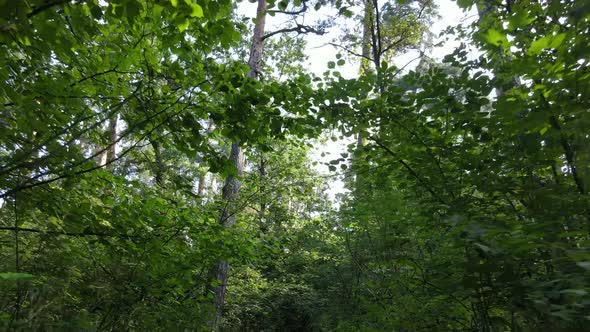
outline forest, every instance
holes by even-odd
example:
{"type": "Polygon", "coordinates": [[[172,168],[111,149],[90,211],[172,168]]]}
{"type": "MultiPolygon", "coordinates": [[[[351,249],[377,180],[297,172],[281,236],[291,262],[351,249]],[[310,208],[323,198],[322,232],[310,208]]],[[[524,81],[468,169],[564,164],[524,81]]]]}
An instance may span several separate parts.
{"type": "Polygon", "coordinates": [[[581,0],[455,0],[464,19],[456,24],[447,17],[448,3],[435,0],[0,0],[0,331],[590,331],[590,2],[581,0]],[[320,57],[310,57],[310,40],[327,40],[320,57]],[[445,29],[434,31],[435,22],[444,22],[445,29]],[[409,54],[417,55],[402,63],[399,59],[409,54]]]}

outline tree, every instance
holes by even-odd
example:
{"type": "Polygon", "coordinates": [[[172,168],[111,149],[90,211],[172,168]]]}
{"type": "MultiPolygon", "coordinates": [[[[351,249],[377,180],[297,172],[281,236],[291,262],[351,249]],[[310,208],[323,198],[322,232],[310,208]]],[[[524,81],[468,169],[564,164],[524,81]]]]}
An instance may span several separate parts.
{"type": "MultiPolygon", "coordinates": [[[[261,78],[262,72],[264,45],[265,39],[269,38],[277,34],[282,33],[296,32],[301,33],[322,33],[322,32],[308,26],[295,22],[295,27],[285,28],[265,34],[265,23],[268,5],[266,0],[258,0],[256,15],[252,40],[248,62],[249,71],[247,77],[257,80],[261,78]]],[[[241,147],[241,143],[239,136],[232,144],[229,158],[235,170],[227,176],[225,182],[222,192],[222,198],[224,205],[221,215],[221,223],[225,229],[233,227],[236,222],[236,203],[239,199],[241,183],[239,179],[243,176],[245,161],[243,152],[241,147]]],[[[215,288],[215,305],[217,309],[217,313],[213,325],[214,330],[219,330],[222,316],[225,299],[229,269],[229,263],[226,261],[220,261],[216,269],[217,285],[215,288]]],[[[307,1],[301,1],[298,5],[302,8],[295,11],[286,11],[287,4],[282,2],[279,5],[280,10],[271,12],[274,14],[277,13],[296,16],[304,13],[307,9],[307,1]]],[[[264,168],[260,173],[265,173],[264,168]]]]}
{"type": "MultiPolygon", "coordinates": [[[[340,53],[320,78],[302,68],[304,33],[322,33],[327,25],[307,26],[306,11],[324,6],[323,2],[270,2],[257,15],[291,15],[276,31],[255,33],[254,47],[239,36],[247,34],[249,24],[233,15],[233,1],[0,1],[0,100],[0,294],[0,330],[205,330],[242,331],[371,330],[428,331],[584,331],[590,302],[588,271],[590,142],[588,138],[590,78],[588,60],[590,6],[577,2],[458,2],[464,8],[478,6],[478,20],[445,30],[465,42],[442,60],[424,58],[416,69],[392,67],[390,58],[417,43],[427,26],[428,2],[366,3],[364,32],[337,46],[364,59],[362,75],[346,80],[338,70],[347,63],[340,53]],[[334,160],[321,160],[332,173],[318,175],[308,157],[317,137],[328,129],[349,138],[361,133],[362,149],[354,142],[334,160]],[[335,177],[344,177],[353,190],[332,203],[325,190],[335,177]],[[203,192],[204,172],[229,183],[224,193],[203,192]],[[221,261],[223,265],[216,300],[210,291],[221,261]],[[252,48],[249,65],[240,55],[252,48]]],[[[336,12],[352,16],[351,2],[335,2],[336,12]]]]}
{"type": "MultiPolygon", "coordinates": [[[[357,296],[371,304],[380,303],[383,310],[361,305],[357,312],[371,314],[357,322],[402,328],[454,329],[465,328],[484,331],[499,329],[545,329],[564,330],[581,328],[574,318],[582,313],[573,307],[587,295],[583,285],[585,250],[575,250],[576,258],[565,254],[587,235],[584,225],[586,210],[585,182],[568,164],[576,162],[568,141],[581,139],[573,131],[565,138],[561,134],[562,126],[551,119],[555,116],[566,122],[586,123],[584,117],[570,116],[568,103],[579,103],[572,94],[567,101],[560,98],[549,102],[552,95],[569,95],[573,89],[584,89],[587,83],[577,75],[586,70],[574,62],[567,49],[580,50],[575,31],[585,31],[577,19],[567,13],[574,9],[569,6],[524,4],[493,7],[473,28],[471,37],[486,53],[480,59],[468,62],[466,49],[460,48],[441,65],[435,65],[423,72],[411,72],[395,81],[383,74],[384,90],[372,99],[349,104],[363,111],[373,129],[367,147],[365,169],[371,172],[366,178],[370,188],[361,199],[352,199],[344,217],[346,238],[352,238],[349,256],[363,268],[352,269],[355,282],[368,292],[357,296]],[[401,204],[379,204],[377,198],[398,191],[404,205],[420,204],[415,207],[414,226],[400,226],[395,234],[411,234],[410,240],[394,241],[397,237],[391,235],[380,241],[374,239],[387,230],[403,224],[404,217],[394,214],[401,204]],[[399,321],[384,319],[398,308],[393,300],[409,296],[419,303],[429,301],[429,306],[416,307],[408,312],[422,318],[437,315],[440,319],[419,321],[412,317],[399,321]],[[380,261],[387,247],[400,254],[380,261]],[[530,83],[514,84],[514,77],[527,77],[530,83]],[[574,229],[581,230],[580,238],[568,236],[574,229]],[[444,303],[431,300],[432,294],[445,298],[444,303]],[[490,95],[493,87],[501,87],[502,94],[490,95]],[[534,23],[535,32],[526,29],[534,23]],[[387,169],[384,174],[375,169],[387,169]],[[579,23],[563,24],[571,20],[579,23]]],[[[339,110],[338,124],[344,131],[357,121],[352,110],[339,110]],[[351,124],[341,124],[347,116],[351,124]]],[[[329,91],[329,95],[351,95],[357,82],[335,82],[336,91],[329,91]]]]}

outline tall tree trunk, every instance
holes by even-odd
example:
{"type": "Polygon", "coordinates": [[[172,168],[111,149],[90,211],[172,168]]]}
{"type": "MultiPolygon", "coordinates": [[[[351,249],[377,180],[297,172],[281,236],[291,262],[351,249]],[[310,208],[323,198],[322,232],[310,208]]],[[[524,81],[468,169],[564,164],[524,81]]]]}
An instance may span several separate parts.
{"type": "MultiPolygon", "coordinates": [[[[371,70],[371,63],[370,59],[372,55],[372,50],[374,47],[373,42],[374,12],[373,14],[374,8],[373,0],[365,0],[364,3],[363,32],[363,37],[361,47],[361,58],[360,73],[361,75],[365,74],[371,70]]],[[[360,152],[365,144],[365,141],[362,129],[359,129],[357,135],[356,149],[357,153],[352,161],[354,167],[359,164],[359,157],[358,152],[360,152]]],[[[359,192],[362,180],[358,173],[359,169],[354,169],[357,173],[355,177],[353,190],[358,193],[359,192]]]]}
{"type": "MultiPolygon", "coordinates": [[[[222,192],[222,198],[225,203],[221,216],[220,222],[224,228],[230,228],[235,224],[236,220],[235,213],[237,201],[239,197],[241,184],[239,179],[243,174],[245,160],[243,152],[240,146],[240,141],[234,141],[231,147],[230,159],[238,171],[236,176],[229,175],[226,179],[222,192]]],[[[267,0],[258,0],[256,19],[248,64],[250,68],[248,76],[252,78],[258,79],[259,77],[263,54],[265,19],[267,4],[267,0]]],[[[216,276],[218,281],[218,285],[215,289],[215,302],[216,314],[213,329],[219,331],[227,290],[227,284],[229,269],[229,263],[225,261],[218,262],[216,276]]]]}
{"type": "Polygon", "coordinates": [[[363,36],[361,48],[361,53],[362,57],[361,60],[360,73],[361,75],[367,72],[371,69],[371,60],[369,60],[372,55],[372,41],[373,19],[373,4],[372,0],[365,0],[364,3],[363,26],[363,36]]]}
{"type": "Polygon", "coordinates": [[[197,196],[202,197],[205,192],[206,180],[206,178],[207,172],[204,171],[203,173],[199,175],[197,192],[197,196]]]}
{"type": "Polygon", "coordinates": [[[163,186],[164,184],[164,172],[165,168],[163,162],[161,154],[161,150],[158,141],[150,138],[149,140],[151,144],[154,151],[155,162],[154,169],[155,177],[155,181],[159,186],[163,186]]]}
{"type": "Polygon", "coordinates": [[[112,163],[116,157],[116,152],[117,130],[117,120],[118,114],[115,113],[110,116],[107,131],[108,139],[108,143],[107,147],[99,156],[99,166],[103,166],[107,165],[112,169],[112,163]]]}
{"type": "MultiPolygon", "coordinates": [[[[198,181],[198,185],[197,194],[201,198],[205,192],[206,180],[206,178],[207,172],[205,171],[200,174],[198,181]]],[[[208,120],[208,124],[206,132],[207,135],[210,134],[214,127],[214,124],[212,119],[211,118],[208,120]]],[[[207,141],[208,143],[208,139],[207,137],[207,141]]]]}
{"type": "Polygon", "coordinates": [[[266,189],[267,171],[267,162],[262,154],[260,158],[259,171],[260,181],[260,208],[258,214],[259,218],[260,228],[264,232],[266,229],[265,221],[264,219],[266,212],[267,202],[266,195],[267,187],[266,189]]]}

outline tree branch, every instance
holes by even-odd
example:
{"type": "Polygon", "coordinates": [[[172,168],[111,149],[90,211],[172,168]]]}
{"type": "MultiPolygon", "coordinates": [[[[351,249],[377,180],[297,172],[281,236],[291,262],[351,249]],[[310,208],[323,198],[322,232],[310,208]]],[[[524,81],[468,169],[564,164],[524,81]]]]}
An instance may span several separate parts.
{"type": "Polygon", "coordinates": [[[373,59],[371,57],[360,54],[353,51],[341,45],[333,43],[328,43],[325,45],[330,45],[335,47],[340,48],[344,50],[350,54],[358,57],[366,59],[372,62],[373,62],[373,59]]]}
{"type": "Polygon", "coordinates": [[[70,84],[70,88],[85,81],[106,74],[110,73],[125,74],[135,74],[139,72],[132,72],[120,71],[116,70],[118,66],[119,65],[115,65],[113,68],[105,71],[96,73],[89,76],[84,77],[76,82],[70,84]]]}
{"type": "Polygon", "coordinates": [[[422,179],[414,169],[410,166],[394,152],[378,140],[373,136],[370,136],[369,139],[373,141],[382,149],[388,154],[395,158],[398,162],[403,165],[413,177],[417,179],[420,184],[434,197],[442,204],[448,205],[431,187],[431,186],[422,179]]]}
{"type": "Polygon", "coordinates": [[[134,236],[122,234],[113,234],[94,232],[90,231],[76,232],[65,232],[44,230],[28,228],[9,226],[11,227],[7,227],[3,226],[5,227],[0,227],[0,231],[6,231],[27,232],[43,234],[56,235],[70,236],[77,237],[91,236],[112,237],[127,238],[125,239],[139,238],[139,236],[134,236]]]}
{"type": "Polygon", "coordinates": [[[262,37],[262,41],[268,38],[277,34],[284,33],[296,32],[299,34],[306,34],[311,33],[319,35],[321,35],[325,34],[325,31],[315,29],[315,28],[309,26],[298,24],[294,27],[281,29],[271,32],[267,34],[262,37]]]}
{"type": "Polygon", "coordinates": [[[47,1],[43,4],[38,7],[34,8],[33,9],[31,13],[27,14],[27,17],[30,18],[38,14],[55,6],[63,4],[70,2],[70,0],[58,0],[56,1],[47,1]]]}
{"type": "MultiPolygon", "coordinates": [[[[170,108],[178,103],[182,97],[181,95],[175,103],[140,122],[132,126],[114,142],[97,152],[91,156],[66,167],[62,168],[62,172],[66,173],[51,178],[37,182],[25,182],[20,184],[14,188],[0,194],[0,198],[4,198],[16,192],[27,189],[54,182],[65,178],[90,172],[104,167],[122,158],[139,145],[141,141],[153,133],[157,129],[166,123],[170,119],[184,111],[189,105],[174,113],[167,117],[161,122],[156,125],[141,137],[132,145],[115,158],[103,164],[77,171],[72,170],[72,169],[97,156],[108,149],[112,144],[116,144],[128,135],[132,133],[134,129],[144,124],[162,114],[170,108]]],[[[38,174],[27,181],[35,180],[50,174],[49,171],[38,174]]]]}

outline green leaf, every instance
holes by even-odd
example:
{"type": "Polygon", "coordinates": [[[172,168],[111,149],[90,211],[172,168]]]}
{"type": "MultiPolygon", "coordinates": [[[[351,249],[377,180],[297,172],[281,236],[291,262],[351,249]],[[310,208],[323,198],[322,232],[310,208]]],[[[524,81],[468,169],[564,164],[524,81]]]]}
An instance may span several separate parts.
{"type": "Polygon", "coordinates": [[[565,290],[561,290],[560,293],[565,294],[569,294],[581,296],[585,296],[588,292],[586,290],[582,289],[563,289],[565,290]]]}
{"type": "Polygon", "coordinates": [[[556,35],[551,35],[545,36],[536,40],[531,43],[531,45],[527,51],[527,54],[532,55],[537,55],[541,54],[544,49],[555,48],[559,47],[563,42],[566,36],[566,33],[561,33],[556,35]]]}
{"type": "Polygon", "coordinates": [[[190,24],[189,20],[187,19],[185,19],[179,23],[178,24],[177,26],[181,32],[185,31],[188,27],[190,24]]]}
{"type": "Polygon", "coordinates": [[[334,61],[329,61],[328,64],[328,68],[331,69],[335,68],[335,64],[336,65],[334,61]]]}
{"type": "Polygon", "coordinates": [[[281,11],[285,11],[287,9],[288,3],[287,1],[283,0],[278,3],[278,7],[281,11]]]}
{"type": "Polygon", "coordinates": [[[472,0],[457,0],[457,4],[460,8],[467,9],[473,6],[474,1],[472,0]]]}
{"type": "Polygon", "coordinates": [[[535,17],[531,15],[528,11],[521,11],[523,10],[516,12],[513,16],[509,18],[509,27],[508,25],[509,30],[513,31],[519,28],[522,28],[530,24],[535,21],[535,17]]]}
{"type": "Polygon", "coordinates": [[[173,7],[177,7],[178,5],[178,0],[170,0],[171,4],[173,7]]]}
{"type": "Polygon", "coordinates": [[[136,1],[128,1],[126,4],[126,15],[129,22],[133,22],[135,18],[135,17],[139,15],[141,10],[141,4],[136,1]]]}
{"type": "Polygon", "coordinates": [[[489,29],[482,35],[485,41],[490,44],[497,46],[504,45],[508,45],[509,43],[507,39],[506,34],[502,32],[495,29],[489,29]]]}
{"type": "Polygon", "coordinates": [[[103,14],[103,13],[100,7],[96,5],[92,4],[89,4],[90,8],[90,11],[92,15],[95,19],[101,19],[103,14]]]}
{"type": "Polygon", "coordinates": [[[35,276],[31,274],[25,273],[5,272],[4,273],[0,273],[0,279],[6,279],[10,280],[17,279],[27,279],[34,278],[35,276]]]}
{"type": "Polygon", "coordinates": [[[199,18],[204,16],[203,10],[201,6],[191,0],[185,0],[185,3],[191,7],[192,11],[190,15],[192,17],[199,17],[199,18]]]}

